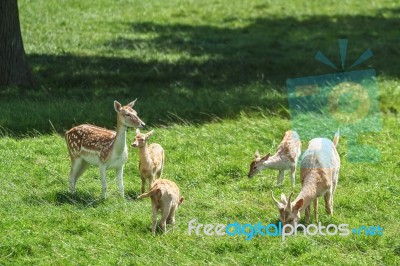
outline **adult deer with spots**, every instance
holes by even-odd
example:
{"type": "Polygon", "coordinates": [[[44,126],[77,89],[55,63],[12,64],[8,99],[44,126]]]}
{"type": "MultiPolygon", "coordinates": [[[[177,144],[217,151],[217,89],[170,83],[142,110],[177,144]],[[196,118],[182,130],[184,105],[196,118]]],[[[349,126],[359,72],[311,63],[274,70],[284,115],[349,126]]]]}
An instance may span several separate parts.
{"type": "Polygon", "coordinates": [[[71,194],[76,192],[75,186],[78,179],[90,165],[95,165],[99,167],[100,177],[101,177],[103,198],[107,198],[106,169],[116,169],[119,192],[124,198],[123,174],[124,165],[128,157],[128,151],[126,143],[126,132],[128,127],[142,127],[146,125],[138,116],[136,111],[132,109],[136,101],[135,100],[123,107],[119,102],[114,101],[114,108],[117,113],[117,127],[115,131],[87,124],[80,125],[73,128],[66,132],[65,137],[71,160],[71,168],[69,177],[71,194]]]}

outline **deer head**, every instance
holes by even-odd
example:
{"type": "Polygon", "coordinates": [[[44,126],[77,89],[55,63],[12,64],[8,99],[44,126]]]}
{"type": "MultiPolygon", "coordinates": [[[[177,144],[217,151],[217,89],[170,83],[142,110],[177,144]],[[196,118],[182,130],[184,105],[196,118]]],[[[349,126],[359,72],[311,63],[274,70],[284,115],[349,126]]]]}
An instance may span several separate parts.
{"type": "Polygon", "coordinates": [[[134,105],[137,99],[136,99],[125,106],[122,106],[118,101],[114,101],[114,106],[115,110],[117,113],[117,117],[118,123],[126,127],[137,127],[137,128],[146,126],[145,125],[145,123],[138,117],[137,113],[133,108],[134,105]]]}
{"type": "Polygon", "coordinates": [[[134,141],[131,145],[133,146],[131,147],[144,147],[146,144],[147,139],[154,133],[154,130],[152,130],[145,134],[141,133],[139,129],[136,129],[136,136],[134,141]]]}
{"type": "Polygon", "coordinates": [[[272,190],[271,192],[271,196],[275,203],[280,213],[280,217],[279,218],[283,225],[288,224],[292,224],[297,223],[300,219],[300,210],[303,205],[303,199],[296,200],[298,201],[296,202],[291,202],[291,199],[294,193],[294,192],[291,193],[288,200],[287,201],[286,197],[284,193],[281,194],[281,201],[278,201],[274,196],[272,190]]]}
{"type": "Polygon", "coordinates": [[[251,162],[250,167],[249,174],[248,172],[248,177],[251,178],[254,176],[263,169],[262,164],[263,166],[263,162],[267,161],[270,156],[270,154],[268,154],[265,156],[261,158],[260,153],[259,155],[258,149],[255,153],[255,159],[251,162]]]}

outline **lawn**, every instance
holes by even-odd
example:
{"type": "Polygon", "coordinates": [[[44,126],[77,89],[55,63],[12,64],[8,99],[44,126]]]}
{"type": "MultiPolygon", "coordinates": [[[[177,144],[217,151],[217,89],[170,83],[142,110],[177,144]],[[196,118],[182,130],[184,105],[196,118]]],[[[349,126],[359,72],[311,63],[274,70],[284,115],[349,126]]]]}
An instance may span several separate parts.
{"type": "MultiPolygon", "coordinates": [[[[36,1],[20,0],[18,4],[25,48],[37,85],[32,88],[0,87],[0,184],[3,191],[0,195],[0,265],[171,265],[266,265],[400,265],[399,211],[399,151],[400,69],[398,62],[400,57],[400,4],[394,1],[347,1],[345,5],[335,1],[318,2],[293,0],[278,4],[273,1],[137,1],[131,0],[111,1],[41,0],[36,1]],[[315,60],[316,51],[322,51],[335,65],[341,65],[337,41],[340,37],[349,39],[346,66],[350,66],[369,47],[375,55],[354,69],[359,70],[370,68],[376,69],[382,125],[378,132],[361,134],[359,141],[380,150],[380,161],[373,163],[350,162],[349,157],[349,139],[344,134],[337,148],[343,163],[335,196],[334,217],[327,216],[320,198],[319,218],[322,225],[348,223],[350,229],[362,226],[382,226],[384,236],[292,236],[283,241],[278,237],[257,236],[248,241],[244,236],[224,236],[188,235],[188,222],[194,219],[203,224],[256,223],[277,223],[278,212],[270,196],[271,189],[277,195],[290,193],[292,189],[288,174],[282,187],[276,187],[277,171],[267,170],[251,179],[247,178],[248,167],[257,148],[263,153],[274,152],[284,132],[292,126],[285,83],[290,78],[333,73],[338,71],[315,60]],[[114,170],[108,172],[109,197],[106,201],[101,198],[101,184],[97,168],[91,167],[78,181],[76,195],[68,193],[69,157],[62,133],[75,125],[87,123],[114,129],[116,116],[113,107],[113,99],[126,104],[136,98],[137,113],[148,126],[144,131],[155,129],[151,140],[161,144],[166,152],[166,165],[163,176],[177,182],[185,199],[177,214],[176,230],[152,237],[150,228],[152,215],[150,200],[137,200],[141,184],[138,168],[138,150],[130,148],[128,161],[125,167],[125,200],[119,196],[114,170]]],[[[128,144],[134,139],[134,130],[128,130],[128,144]]],[[[301,189],[298,171],[294,193],[301,189]]]]}

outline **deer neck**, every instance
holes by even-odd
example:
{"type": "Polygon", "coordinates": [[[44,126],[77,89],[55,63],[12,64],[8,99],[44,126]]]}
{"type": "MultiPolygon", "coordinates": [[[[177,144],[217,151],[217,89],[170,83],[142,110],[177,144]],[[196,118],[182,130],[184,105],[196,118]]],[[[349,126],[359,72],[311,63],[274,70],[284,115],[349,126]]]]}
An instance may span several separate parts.
{"type": "Polygon", "coordinates": [[[120,154],[122,154],[126,148],[126,135],[127,127],[118,121],[117,123],[116,134],[114,145],[113,149],[115,153],[120,154]]]}
{"type": "Polygon", "coordinates": [[[302,210],[309,206],[314,199],[317,198],[317,184],[313,178],[315,178],[311,175],[305,178],[303,183],[302,184],[302,188],[299,194],[293,202],[297,202],[299,199],[303,199],[303,205],[301,209],[302,210]]]}
{"type": "Polygon", "coordinates": [[[151,163],[151,159],[149,154],[147,142],[144,146],[140,147],[139,148],[140,161],[147,164],[148,165],[152,164],[151,163]]]}
{"type": "Polygon", "coordinates": [[[280,169],[281,167],[284,163],[280,156],[273,155],[264,162],[263,163],[263,167],[265,168],[280,169]]]}

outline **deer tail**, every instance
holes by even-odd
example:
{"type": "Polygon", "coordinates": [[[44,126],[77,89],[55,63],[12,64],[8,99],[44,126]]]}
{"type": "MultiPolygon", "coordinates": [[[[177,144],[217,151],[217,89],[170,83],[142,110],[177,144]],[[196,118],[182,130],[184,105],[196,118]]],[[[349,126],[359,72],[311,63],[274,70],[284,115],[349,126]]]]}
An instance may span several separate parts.
{"type": "Polygon", "coordinates": [[[158,186],[153,186],[150,190],[149,192],[145,193],[142,194],[137,197],[139,199],[143,198],[150,197],[156,194],[159,190],[158,186]]]}
{"type": "Polygon", "coordinates": [[[335,134],[333,139],[333,143],[335,147],[338,145],[339,141],[340,133],[340,129],[338,128],[337,132],[335,134]]]}

